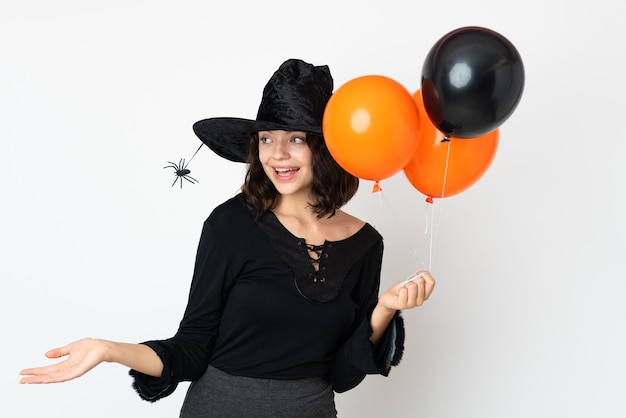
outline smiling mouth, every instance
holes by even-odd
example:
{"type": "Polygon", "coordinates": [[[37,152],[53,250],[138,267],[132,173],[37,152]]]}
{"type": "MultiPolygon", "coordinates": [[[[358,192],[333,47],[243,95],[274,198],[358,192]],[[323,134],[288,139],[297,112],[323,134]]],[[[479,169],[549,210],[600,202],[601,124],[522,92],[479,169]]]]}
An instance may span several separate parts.
{"type": "Polygon", "coordinates": [[[300,169],[298,168],[276,168],[274,169],[278,176],[283,177],[287,177],[295,173],[300,169]]]}

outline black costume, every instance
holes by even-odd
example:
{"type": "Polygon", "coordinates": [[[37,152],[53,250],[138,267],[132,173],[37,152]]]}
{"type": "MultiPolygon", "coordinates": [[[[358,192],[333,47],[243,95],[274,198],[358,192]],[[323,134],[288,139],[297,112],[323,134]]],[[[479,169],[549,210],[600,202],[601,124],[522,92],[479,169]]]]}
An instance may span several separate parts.
{"type": "Polygon", "coordinates": [[[313,267],[304,240],[293,236],[270,211],[255,221],[239,195],[217,207],[205,222],[199,244],[187,308],[176,335],[171,339],[145,342],[160,356],[164,366],[162,377],[156,378],[131,370],[135,389],[144,400],[155,401],[172,393],[180,381],[198,380],[210,364],[215,368],[234,376],[283,380],[290,380],[314,377],[328,377],[334,392],[343,392],[358,385],[367,374],[388,375],[390,367],[398,363],[403,350],[404,334],[402,320],[398,312],[375,349],[369,340],[371,334],[370,317],[378,298],[383,248],[382,236],[368,223],[352,236],[340,241],[326,242],[322,249],[318,271],[313,267]]]}

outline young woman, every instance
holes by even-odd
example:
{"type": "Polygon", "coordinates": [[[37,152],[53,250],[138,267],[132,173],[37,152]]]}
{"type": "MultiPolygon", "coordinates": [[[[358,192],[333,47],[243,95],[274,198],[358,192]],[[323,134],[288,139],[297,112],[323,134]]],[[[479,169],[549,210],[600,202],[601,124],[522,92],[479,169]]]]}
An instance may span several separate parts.
{"type": "Polygon", "coordinates": [[[205,144],[223,158],[249,164],[242,192],[215,208],[204,223],[186,310],[176,334],[171,339],[132,344],[96,339],[83,339],[45,353],[48,358],[68,358],[56,364],[22,370],[22,383],[58,383],[79,377],[102,362],[116,362],[129,367],[139,396],[152,402],[172,393],[180,381],[192,381],[180,417],[336,417],[334,394],[354,388],[369,374],[388,375],[391,367],[398,364],[403,351],[404,331],[400,311],[420,306],[428,299],[436,283],[428,272],[406,285],[397,284],[379,296],[383,240],[372,226],[340,210],[356,193],[359,180],[342,169],[329,154],[322,135],[322,114],[334,87],[328,66],[315,66],[292,58],[283,63],[265,87],[256,120],[233,118],[210,118],[195,123],[194,131],[205,144]]]}

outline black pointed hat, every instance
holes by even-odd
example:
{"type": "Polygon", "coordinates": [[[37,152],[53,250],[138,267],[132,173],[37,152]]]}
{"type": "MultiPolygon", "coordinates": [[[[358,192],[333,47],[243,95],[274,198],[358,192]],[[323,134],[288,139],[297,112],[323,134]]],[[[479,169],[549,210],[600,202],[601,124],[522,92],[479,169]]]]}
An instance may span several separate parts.
{"type": "Polygon", "coordinates": [[[274,130],[300,131],[322,135],[322,121],[325,107],[333,91],[333,80],[328,66],[315,66],[298,59],[289,59],[283,63],[270,79],[264,89],[256,120],[231,117],[221,117],[205,119],[197,122],[193,125],[194,132],[208,147],[221,157],[237,162],[246,162],[249,144],[250,134],[257,131],[274,130]]]}

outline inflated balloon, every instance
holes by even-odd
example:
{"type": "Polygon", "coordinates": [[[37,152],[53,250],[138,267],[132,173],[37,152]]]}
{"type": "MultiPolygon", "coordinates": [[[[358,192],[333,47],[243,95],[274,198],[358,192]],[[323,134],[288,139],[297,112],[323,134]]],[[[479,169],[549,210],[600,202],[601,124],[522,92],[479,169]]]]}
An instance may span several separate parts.
{"type": "Polygon", "coordinates": [[[369,75],[350,80],[335,91],[327,104],[323,118],[323,132],[328,149],[335,160],[347,171],[357,177],[378,182],[393,175],[402,170],[415,151],[420,130],[420,115],[417,105],[410,92],[395,80],[380,75],[369,75]]]}
{"type": "Polygon", "coordinates": [[[445,140],[445,134],[438,130],[427,117],[419,90],[412,94],[422,115],[422,127],[417,149],[410,161],[404,168],[404,173],[415,189],[430,198],[450,197],[466,190],[480,179],[490,166],[497,150],[499,139],[499,128],[484,135],[468,139],[456,138],[452,137],[449,141],[445,140]]]}
{"type": "Polygon", "coordinates": [[[425,108],[429,118],[438,129],[448,135],[463,138],[471,138],[491,132],[507,120],[519,103],[523,91],[525,75],[522,60],[517,50],[511,42],[496,32],[482,27],[463,27],[450,32],[441,38],[430,50],[423,65],[422,72],[421,89],[425,108]]]}

